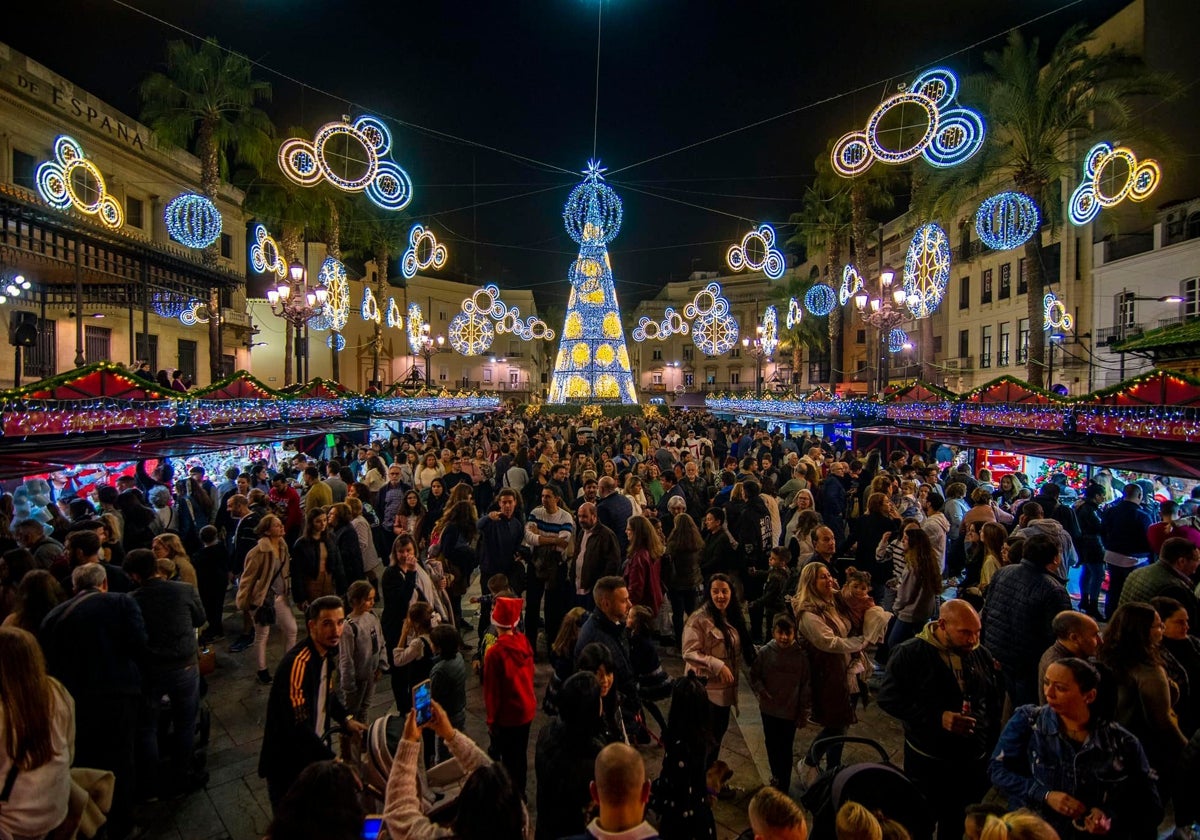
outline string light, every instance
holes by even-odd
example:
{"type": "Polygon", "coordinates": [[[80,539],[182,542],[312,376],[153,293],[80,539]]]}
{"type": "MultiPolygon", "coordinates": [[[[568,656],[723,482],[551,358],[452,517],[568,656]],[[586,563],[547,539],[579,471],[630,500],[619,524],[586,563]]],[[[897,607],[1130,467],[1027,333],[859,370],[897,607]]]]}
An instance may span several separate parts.
{"type": "Polygon", "coordinates": [[[1037,233],[1040,223],[1040,215],[1033,199],[1024,193],[1007,191],[988,198],[978,208],[975,221],[977,234],[986,246],[994,250],[1008,250],[1021,246],[1037,233]]]}
{"type": "Polygon", "coordinates": [[[727,253],[727,263],[735,273],[745,268],[755,271],[762,271],[769,279],[779,279],[784,273],[786,264],[782,252],[774,247],[776,236],[774,228],[767,224],[762,224],[758,228],[747,233],[740,244],[731,246],[727,253]]]}
{"type": "Polygon", "coordinates": [[[799,301],[794,297],[789,299],[788,310],[786,318],[786,325],[788,329],[792,329],[799,325],[802,320],[803,310],[799,301]]]}
{"type": "MultiPolygon", "coordinates": [[[[620,197],[602,181],[604,169],[597,160],[590,160],[584,172],[584,180],[572,190],[564,206],[563,218],[567,232],[580,246],[578,255],[568,272],[570,287],[562,341],[555,359],[548,402],[552,404],[597,400],[636,404],[637,396],[621,321],[607,245],[619,233],[623,212],[620,197]]],[[[536,335],[539,329],[530,319],[522,324],[513,308],[501,315],[497,330],[536,335]]]]}
{"type": "Polygon", "coordinates": [[[389,297],[388,302],[386,321],[388,328],[403,329],[404,323],[397,303],[394,297],[389,297]]]}
{"type": "Polygon", "coordinates": [[[778,325],[778,315],[776,306],[770,304],[764,312],[761,328],[760,343],[764,354],[768,357],[772,357],[779,344],[778,325]]]}
{"type": "Polygon", "coordinates": [[[350,307],[350,291],[347,272],[343,263],[332,257],[326,257],[323,261],[318,273],[318,282],[327,292],[325,304],[318,313],[308,320],[309,328],[316,330],[330,330],[341,332],[348,324],[350,307]]]}
{"type": "Polygon", "coordinates": [[[418,223],[409,232],[409,246],[404,253],[401,264],[401,272],[405,278],[411,279],[419,272],[432,267],[439,271],[445,264],[449,255],[446,246],[438,242],[432,232],[418,223]]]}
{"type": "Polygon", "coordinates": [[[1069,204],[1069,213],[1072,223],[1079,227],[1093,221],[1102,208],[1111,208],[1127,198],[1135,202],[1141,202],[1155,191],[1161,179],[1161,169],[1155,160],[1149,159],[1139,162],[1133,152],[1126,147],[1116,147],[1102,142],[1093,147],[1085,157],[1083,179],[1072,195],[1069,204]],[[1106,194],[1101,187],[1102,178],[1106,170],[1115,163],[1124,163],[1126,167],[1125,177],[1116,192],[1106,194]]]}
{"type": "Polygon", "coordinates": [[[837,141],[832,152],[832,163],[835,170],[844,177],[853,177],[865,173],[876,160],[886,164],[902,164],[922,156],[930,165],[941,168],[955,166],[969,159],[982,147],[986,132],[983,119],[978,112],[955,104],[958,83],[955,74],[943,68],[935,68],[920,74],[907,89],[886,98],[872,113],[864,130],[849,132],[837,141]],[[923,135],[907,148],[894,150],[883,145],[878,136],[880,122],[891,110],[911,105],[924,110],[927,124],[923,135]]]}
{"type": "Polygon", "coordinates": [[[186,326],[193,326],[197,324],[206,324],[210,321],[208,307],[197,299],[191,299],[183,310],[178,316],[180,321],[186,326]]]}
{"type": "Polygon", "coordinates": [[[106,227],[116,230],[123,226],[123,211],[118,201],[108,193],[105,182],[97,166],[84,156],[81,146],[71,136],[59,135],[54,144],[54,160],[43,162],[37,170],[35,179],[39,193],[46,202],[57,209],[73,208],[84,214],[97,216],[106,227]],[[94,182],[95,199],[90,199],[81,194],[81,189],[85,189],[89,178],[94,182]]]}
{"type": "Polygon", "coordinates": [[[1058,299],[1054,293],[1047,293],[1043,299],[1043,314],[1045,329],[1049,330],[1053,329],[1067,332],[1072,330],[1074,322],[1073,316],[1069,314],[1065,305],[1058,299]]]}
{"type": "Polygon", "coordinates": [[[364,292],[361,304],[360,311],[361,316],[364,321],[377,323],[381,323],[381,315],[377,300],[372,291],[368,286],[364,286],[364,292]]]}
{"type": "Polygon", "coordinates": [[[807,290],[804,300],[804,304],[808,311],[819,318],[829,315],[837,304],[838,297],[831,287],[825,284],[815,284],[807,290]]]}
{"type": "Polygon", "coordinates": [[[893,354],[901,352],[909,342],[909,337],[906,331],[900,328],[893,328],[888,335],[888,346],[889,352],[893,354]]]}
{"type": "Polygon", "coordinates": [[[219,211],[213,202],[205,196],[194,193],[184,193],[171,200],[164,209],[164,219],[169,236],[176,241],[190,248],[197,249],[206,248],[216,242],[221,233],[223,220],[219,211]]]}
{"type": "Polygon", "coordinates": [[[484,354],[493,343],[495,331],[490,320],[477,312],[470,313],[460,312],[453,317],[448,325],[447,338],[454,350],[464,356],[475,356],[484,354]]]}
{"type": "Polygon", "coordinates": [[[422,347],[424,337],[428,334],[429,328],[423,318],[423,314],[419,304],[412,302],[408,306],[407,331],[409,344],[412,353],[417,354],[422,347]]]}
{"type": "Polygon", "coordinates": [[[906,304],[916,318],[928,317],[938,308],[948,288],[950,269],[950,245],[948,237],[943,229],[932,222],[918,227],[913,236],[906,257],[904,271],[904,288],[907,293],[906,304]]]}
{"type": "Polygon", "coordinates": [[[687,335],[690,331],[689,325],[673,307],[666,307],[662,322],[655,321],[647,316],[642,316],[639,320],[638,326],[633,330],[632,336],[634,340],[640,343],[649,340],[665,340],[673,335],[687,335]]]}
{"type": "Polygon", "coordinates": [[[155,313],[161,317],[170,319],[177,318],[188,306],[189,300],[178,294],[171,292],[157,291],[153,293],[151,307],[155,313]]]}
{"type": "Polygon", "coordinates": [[[853,298],[856,293],[864,287],[864,282],[854,266],[851,264],[846,264],[843,269],[843,273],[841,285],[838,294],[838,300],[840,304],[844,306],[853,298]]]}
{"type": "Polygon", "coordinates": [[[288,266],[276,241],[262,224],[254,226],[254,240],[250,247],[251,266],[256,273],[274,273],[281,279],[286,279],[288,271],[288,266]]]}
{"type": "Polygon", "coordinates": [[[301,186],[312,187],[324,180],[346,192],[365,193],[370,200],[382,209],[398,211],[407,206],[412,197],[412,183],[407,173],[386,156],[391,148],[392,138],[385,124],[374,117],[362,116],[352,123],[344,116],[343,120],[328,123],[319,129],[311,142],[301,138],[291,138],[281,144],[278,155],[279,166],[287,177],[301,186]],[[356,178],[339,175],[331,166],[327,157],[327,147],[336,137],[361,149],[360,155],[346,155],[363,170],[356,178]]]}

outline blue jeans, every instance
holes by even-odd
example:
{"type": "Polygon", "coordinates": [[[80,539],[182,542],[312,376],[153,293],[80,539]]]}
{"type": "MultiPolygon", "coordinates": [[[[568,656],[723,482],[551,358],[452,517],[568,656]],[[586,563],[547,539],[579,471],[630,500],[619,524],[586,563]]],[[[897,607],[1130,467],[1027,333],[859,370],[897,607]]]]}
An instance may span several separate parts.
{"type": "Polygon", "coordinates": [[[184,781],[191,766],[199,699],[199,667],[194,664],[186,667],[160,672],[146,672],[144,679],[145,708],[139,731],[139,763],[145,775],[140,777],[148,781],[159,778],[159,719],[163,709],[163,697],[169,700],[172,729],[169,740],[172,781],[178,783],[184,781]]]}

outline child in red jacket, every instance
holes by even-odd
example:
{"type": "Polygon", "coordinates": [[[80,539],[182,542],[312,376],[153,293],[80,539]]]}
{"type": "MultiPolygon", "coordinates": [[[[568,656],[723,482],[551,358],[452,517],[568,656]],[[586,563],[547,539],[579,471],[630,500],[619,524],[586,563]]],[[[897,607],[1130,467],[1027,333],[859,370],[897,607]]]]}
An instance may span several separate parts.
{"type": "Polygon", "coordinates": [[[492,623],[498,632],[497,641],[486,650],[483,673],[483,691],[488,728],[491,738],[489,754],[507,769],[516,791],[525,799],[527,773],[527,751],[531,723],[536,711],[534,688],[534,655],[525,635],[516,633],[515,628],[520,621],[523,599],[498,596],[492,610],[492,623]]]}

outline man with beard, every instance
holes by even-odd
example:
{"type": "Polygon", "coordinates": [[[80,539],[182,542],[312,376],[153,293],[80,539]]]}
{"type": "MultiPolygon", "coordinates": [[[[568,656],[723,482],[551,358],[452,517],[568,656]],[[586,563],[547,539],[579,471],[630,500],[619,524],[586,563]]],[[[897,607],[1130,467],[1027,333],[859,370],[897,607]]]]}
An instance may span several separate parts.
{"type": "Polygon", "coordinates": [[[878,701],[880,708],[902,722],[905,735],[904,771],[922,790],[937,819],[939,840],[960,840],[963,815],[966,805],[979,801],[989,788],[987,766],[991,750],[999,734],[1002,699],[997,668],[990,652],[979,644],[981,627],[980,617],[969,603],[956,599],[945,602],[936,621],[929,623],[919,635],[902,643],[891,652],[878,701]]]}

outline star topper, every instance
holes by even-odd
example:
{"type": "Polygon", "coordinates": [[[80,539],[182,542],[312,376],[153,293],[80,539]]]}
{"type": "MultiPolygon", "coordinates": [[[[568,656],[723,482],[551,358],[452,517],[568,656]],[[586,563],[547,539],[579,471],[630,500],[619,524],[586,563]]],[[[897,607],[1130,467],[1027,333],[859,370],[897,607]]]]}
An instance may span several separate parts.
{"type": "Polygon", "coordinates": [[[602,167],[600,159],[589,159],[587,165],[586,169],[581,171],[589,181],[603,181],[604,177],[603,173],[607,172],[607,167],[602,167]]]}

